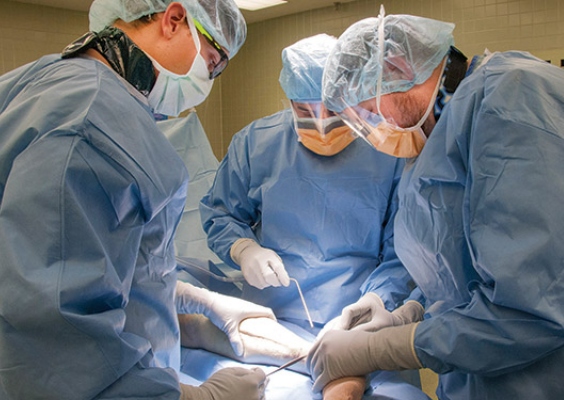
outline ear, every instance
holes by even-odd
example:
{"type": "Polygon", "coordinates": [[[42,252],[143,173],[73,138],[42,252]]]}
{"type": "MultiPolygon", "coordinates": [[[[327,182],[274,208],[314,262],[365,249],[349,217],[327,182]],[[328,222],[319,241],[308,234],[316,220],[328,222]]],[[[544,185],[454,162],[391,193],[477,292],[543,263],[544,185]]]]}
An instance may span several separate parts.
{"type": "Polygon", "coordinates": [[[163,33],[165,37],[170,38],[176,33],[183,27],[186,26],[186,20],[187,14],[184,8],[181,3],[177,2],[173,2],[167,7],[161,20],[161,26],[163,33]]]}

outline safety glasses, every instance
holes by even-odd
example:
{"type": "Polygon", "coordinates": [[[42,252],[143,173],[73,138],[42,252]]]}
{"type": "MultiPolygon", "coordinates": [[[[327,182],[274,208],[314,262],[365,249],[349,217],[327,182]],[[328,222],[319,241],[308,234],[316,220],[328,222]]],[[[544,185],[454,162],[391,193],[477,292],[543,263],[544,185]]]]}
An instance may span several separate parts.
{"type": "Polygon", "coordinates": [[[229,62],[229,58],[225,52],[217,42],[213,38],[203,27],[197,20],[194,20],[194,24],[199,33],[204,36],[208,43],[216,49],[220,57],[220,61],[215,64],[213,69],[210,73],[210,81],[220,76],[227,66],[229,62]]]}

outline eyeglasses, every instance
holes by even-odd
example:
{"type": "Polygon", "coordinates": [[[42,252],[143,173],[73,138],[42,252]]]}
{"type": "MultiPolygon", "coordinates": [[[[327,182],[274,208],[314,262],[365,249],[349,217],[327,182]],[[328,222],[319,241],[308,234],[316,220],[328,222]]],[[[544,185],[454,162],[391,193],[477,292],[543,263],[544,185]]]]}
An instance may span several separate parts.
{"type": "Polygon", "coordinates": [[[227,66],[229,62],[229,58],[225,52],[221,47],[196,19],[193,23],[200,34],[205,37],[209,44],[215,48],[220,56],[220,60],[214,65],[213,69],[210,73],[210,80],[217,78],[224,71],[227,66]]]}

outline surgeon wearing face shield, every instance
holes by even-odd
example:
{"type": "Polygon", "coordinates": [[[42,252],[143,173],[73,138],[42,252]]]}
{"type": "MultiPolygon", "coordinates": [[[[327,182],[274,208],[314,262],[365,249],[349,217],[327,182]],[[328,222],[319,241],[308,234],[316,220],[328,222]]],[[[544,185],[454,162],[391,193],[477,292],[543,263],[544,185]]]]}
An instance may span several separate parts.
{"type": "MultiPolygon", "coordinates": [[[[439,373],[438,399],[555,399],[564,396],[560,373],[564,366],[564,285],[562,277],[564,215],[561,210],[564,140],[564,72],[524,52],[485,53],[474,57],[464,69],[463,80],[451,86],[450,96],[435,95],[439,73],[464,60],[460,53],[452,50],[452,24],[402,14],[376,18],[354,23],[340,38],[334,52],[329,57],[324,78],[324,100],[329,110],[348,114],[351,126],[372,146],[400,157],[416,157],[408,162],[399,186],[400,205],[394,225],[396,252],[427,299],[424,321],[380,330],[376,332],[328,332],[312,350],[308,359],[316,391],[340,376],[364,374],[369,371],[427,367],[439,373]],[[387,97],[396,95],[423,99],[403,109],[387,97]],[[396,123],[390,130],[403,145],[386,146],[388,126],[392,120],[396,123]],[[434,102],[440,119],[429,114],[422,125],[413,124],[427,114],[428,104],[434,102]],[[400,75],[385,72],[392,66],[402,65],[400,75]],[[422,128],[425,138],[419,143],[418,127],[422,128]],[[396,119],[401,110],[407,114],[396,119]]],[[[440,85],[451,80],[443,72],[440,85]]]]}
{"type": "Polygon", "coordinates": [[[0,398],[5,399],[119,399],[130,398],[175,399],[262,399],[266,375],[258,369],[229,368],[218,371],[199,387],[179,384],[180,342],[177,312],[202,312],[229,331],[228,325],[248,314],[274,317],[271,311],[233,298],[226,310],[222,296],[184,284],[177,286],[173,236],[185,202],[188,178],[184,164],[155,123],[154,114],[174,115],[205,100],[214,79],[222,72],[247,37],[245,21],[232,0],[184,0],[177,2],[158,0],[94,0],[90,12],[91,31],[67,47],[61,55],[49,55],[0,77],[0,199],[0,398]]]}
{"type": "MultiPolygon", "coordinates": [[[[210,248],[229,265],[242,271],[245,278],[242,297],[255,303],[272,308],[279,320],[287,321],[316,335],[322,328],[349,329],[361,321],[381,326],[421,319],[423,307],[416,301],[406,301],[420,298],[410,277],[395,255],[393,246],[392,221],[396,208],[396,186],[405,161],[375,151],[353,136],[350,129],[333,113],[327,111],[321,101],[321,80],[326,58],[336,42],[335,38],[322,34],[301,40],[283,50],[280,83],[290,103],[290,108],[255,121],[234,135],[226,156],[220,163],[213,186],[200,203],[200,212],[210,248]],[[314,327],[310,326],[298,292],[290,277],[299,281],[314,327]],[[399,307],[403,310],[404,319],[391,313],[399,307]]],[[[427,398],[421,391],[410,385],[408,396],[397,384],[396,396],[414,398],[427,398]]]]}

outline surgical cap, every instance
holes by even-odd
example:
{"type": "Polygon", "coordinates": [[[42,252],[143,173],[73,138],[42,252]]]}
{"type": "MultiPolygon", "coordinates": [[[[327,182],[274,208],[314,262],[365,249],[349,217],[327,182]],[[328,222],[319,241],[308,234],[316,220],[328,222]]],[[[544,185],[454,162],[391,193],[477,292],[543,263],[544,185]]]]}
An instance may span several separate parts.
{"type": "Polygon", "coordinates": [[[280,84],[288,99],[300,102],[321,102],[321,86],[324,66],[331,50],[338,40],[335,37],[324,34],[319,34],[299,41],[292,45],[285,48],[282,52],[282,61],[283,67],[280,74],[279,80],[280,84]]]}
{"type": "Polygon", "coordinates": [[[378,39],[378,30],[381,18],[367,18],[352,25],[340,36],[327,61],[323,78],[323,100],[328,109],[335,112],[342,112],[345,108],[354,106],[363,101],[376,97],[377,80],[382,72],[382,94],[407,91],[413,87],[426,81],[448,53],[450,46],[454,44],[453,34],[454,24],[410,15],[389,15],[384,18],[384,66],[380,65],[380,53],[378,39]]]}
{"type": "MultiPolygon", "coordinates": [[[[233,0],[177,0],[194,19],[198,21],[215,40],[228,51],[231,58],[236,54],[245,41],[247,32],[246,24],[243,16],[233,0]]],[[[175,0],[94,0],[90,8],[89,18],[91,31],[98,32],[111,25],[118,19],[127,22],[131,22],[145,16],[157,13],[164,12],[170,3],[175,0]]]]}

